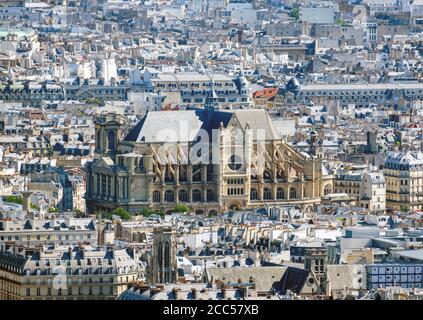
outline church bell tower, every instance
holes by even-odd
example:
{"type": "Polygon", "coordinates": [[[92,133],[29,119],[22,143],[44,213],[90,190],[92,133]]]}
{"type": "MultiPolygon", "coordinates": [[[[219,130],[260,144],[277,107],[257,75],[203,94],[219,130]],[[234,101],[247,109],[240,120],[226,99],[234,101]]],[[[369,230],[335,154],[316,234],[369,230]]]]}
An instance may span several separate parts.
{"type": "Polygon", "coordinates": [[[153,283],[176,283],[176,273],[177,269],[176,256],[176,243],[175,232],[172,228],[168,227],[159,227],[154,229],[154,234],[155,236],[153,244],[153,250],[151,262],[151,279],[153,283]]]}
{"type": "Polygon", "coordinates": [[[122,124],[122,118],[120,115],[112,113],[99,115],[95,120],[95,154],[99,156],[109,156],[113,158],[117,151],[118,144],[120,140],[120,128],[122,124]]]}

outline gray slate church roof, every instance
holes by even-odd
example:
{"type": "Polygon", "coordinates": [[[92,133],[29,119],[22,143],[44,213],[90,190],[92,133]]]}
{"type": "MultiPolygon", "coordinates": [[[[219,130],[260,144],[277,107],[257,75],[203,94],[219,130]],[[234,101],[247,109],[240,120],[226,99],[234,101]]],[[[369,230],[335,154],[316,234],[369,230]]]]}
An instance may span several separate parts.
{"type": "Polygon", "coordinates": [[[132,142],[159,143],[168,142],[194,142],[201,128],[207,132],[211,141],[213,134],[213,130],[219,130],[221,122],[225,129],[234,116],[238,121],[243,129],[248,123],[253,132],[253,137],[256,138],[257,131],[262,129],[266,140],[276,140],[281,138],[274,126],[270,117],[266,111],[261,109],[253,110],[217,110],[189,109],[182,111],[157,111],[147,113],[133,129],[129,133],[124,139],[125,141],[132,142]]]}

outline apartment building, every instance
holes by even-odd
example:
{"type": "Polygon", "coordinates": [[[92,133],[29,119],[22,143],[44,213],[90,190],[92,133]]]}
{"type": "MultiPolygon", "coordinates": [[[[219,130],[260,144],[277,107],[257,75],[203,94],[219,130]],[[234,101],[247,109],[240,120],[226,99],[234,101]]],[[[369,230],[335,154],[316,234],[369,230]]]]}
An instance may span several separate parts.
{"type": "Polygon", "coordinates": [[[221,74],[204,74],[196,72],[182,72],[176,73],[154,72],[147,70],[144,74],[144,81],[151,84],[156,92],[160,92],[163,96],[167,97],[167,101],[165,100],[164,104],[169,103],[199,107],[204,106],[207,98],[212,90],[214,89],[218,97],[218,101],[223,108],[228,107],[247,107],[252,105],[247,79],[242,74],[234,78],[221,74]]]}
{"type": "Polygon", "coordinates": [[[360,187],[360,206],[364,207],[372,211],[377,211],[384,212],[386,208],[386,189],[385,180],[382,172],[371,172],[365,171],[362,176],[360,187]]]}
{"type": "Polygon", "coordinates": [[[0,220],[0,250],[7,250],[16,245],[35,246],[57,243],[72,244],[80,242],[97,244],[97,228],[95,220],[87,218],[58,218],[56,219],[44,219],[0,220]]]}
{"type": "Polygon", "coordinates": [[[129,251],[125,249],[107,248],[100,248],[88,246],[44,246],[33,250],[24,249],[20,252],[0,251],[0,300],[113,300],[128,288],[128,284],[137,280],[140,266],[129,251]]]}
{"type": "Polygon", "coordinates": [[[419,152],[404,152],[398,153],[394,152],[389,154],[384,165],[384,174],[386,182],[386,197],[387,207],[396,210],[421,210],[423,205],[423,153],[419,152]]]}
{"type": "Polygon", "coordinates": [[[285,104],[305,103],[310,101],[317,105],[323,105],[330,101],[338,101],[342,105],[347,105],[353,103],[361,107],[369,106],[371,104],[383,104],[387,107],[395,107],[406,103],[406,101],[414,101],[423,99],[423,83],[413,82],[391,83],[359,83],[337,84],[322,83],[300,84],[297,79],[293,78],[284,87],[279,90],[277,101],[277,106],[281,107],[285,104]]]}

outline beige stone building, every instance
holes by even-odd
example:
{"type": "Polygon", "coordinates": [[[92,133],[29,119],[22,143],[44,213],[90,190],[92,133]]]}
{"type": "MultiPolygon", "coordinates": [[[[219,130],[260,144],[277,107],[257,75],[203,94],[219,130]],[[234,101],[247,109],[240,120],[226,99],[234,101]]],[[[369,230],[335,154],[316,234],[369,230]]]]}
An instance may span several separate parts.
{"type": "Polygon", "coordinates": [[[423,206],[423,153],[419,152],[409,152],[405,153],[392,153],[388,155],[384,165],[384,174],[386,185],[386,207],[395,210],[421,210],[423,206]]]}
{"type": "Polygon", "coordinates": [[[319,203],[326,184],[331,184],[332,180],[326,180],[322,168],[321,158],[297,152],[283,140],[273,125],[271,118],[265,110],[217,110],[217,96],[213,95],[208,98],[205,108],[180,111],[167,111],[149,112],[141,120],[122,140],[120,136],[120,118],[112,114],[103,114],[96,120],[96,156],[93,162],[88,163],[86,167],[87,192],[86,197],[88,211],[107,210],[122,207],[132,212],[138,212],[143,206],[168,212],[178,203],[190,205],[196,213],[216,213],[224,210],[260,207],[267,203],[281,205],[288,204],[308,209],[319,203]]]}
{"type": "Polygon", "coordinates": [[[128,288],[129,284],[137,280],[141,269],[136,260],[131,257],[125,249],[117,249],[113,248],[105,249],[92,247],[74,246],[44,246],[34,250],[24,249],[17,251],[0,251],[0,300],[113,300],[128,288]]]}

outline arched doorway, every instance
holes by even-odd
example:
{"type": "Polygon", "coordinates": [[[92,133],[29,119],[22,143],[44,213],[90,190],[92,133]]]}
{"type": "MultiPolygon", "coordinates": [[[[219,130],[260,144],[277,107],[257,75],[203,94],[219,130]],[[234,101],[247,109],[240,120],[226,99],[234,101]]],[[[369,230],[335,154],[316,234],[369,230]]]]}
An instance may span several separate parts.
{"type": "Polygon", "coordinates": [[[198,215],[203,215],[204,214],[204,210],[200,209],[196,210],[195,209],[195,214],[198,215]]]}
{"type": "Polygon", "coordinates": [[[237,211],[241,209],[241,207],[239,203],[235,202],[233,204],[232,202],[229,206],[229,210],[237,211]]]}
{"type": "Polygon", "coordinates": [[[215,210],[210,210],[209,212],[209,216],[217,216],[218,214],[219,213],[215,210]]]}

